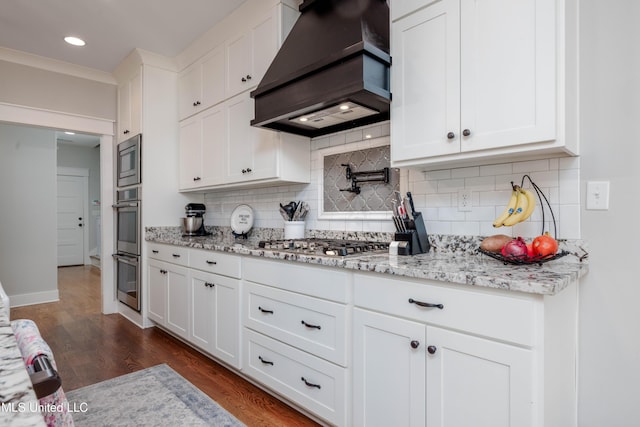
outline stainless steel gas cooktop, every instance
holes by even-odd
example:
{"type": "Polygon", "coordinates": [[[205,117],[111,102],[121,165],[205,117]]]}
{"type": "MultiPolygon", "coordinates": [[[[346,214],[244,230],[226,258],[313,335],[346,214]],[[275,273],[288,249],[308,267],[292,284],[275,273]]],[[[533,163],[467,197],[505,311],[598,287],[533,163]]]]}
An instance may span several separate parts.
{"type": "Polygon", "coordinates": [[[291,253],[309,255],[317,255],[343,257],[353,255],[362,255],[388,252],[389,242],[378,242],[351,240],[312,238],[307,239],[279,240],[260,241],[258,246],[261,248],[291,253]]]}

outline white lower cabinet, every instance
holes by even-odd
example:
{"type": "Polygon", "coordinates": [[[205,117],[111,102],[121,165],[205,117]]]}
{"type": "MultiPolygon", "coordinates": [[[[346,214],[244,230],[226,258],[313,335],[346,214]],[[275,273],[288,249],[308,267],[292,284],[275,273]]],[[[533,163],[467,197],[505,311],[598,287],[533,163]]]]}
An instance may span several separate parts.
{"type": "Polygon", "coordinates": [[[239,312],[240,280],[215,274],[192,270],[190,280],[191,293],[190,312],[190,324],[191,328],[190,341],[194,344],[234,367],[240,368],[240,356],[239,352],[240,340],[240,323],[239,312]]]}
{"type": "Polygon", "coordinates": [[[241,365],[240,346],[241,338],[240,321],[240,298],[241,292],[240,269],[240,256],[226,254],[161,244],[149,243],[150,255],[148,262],[148,294],[147,317],[155,322],[159,326],[171,332],[230,366],[240,369],[241,365]]]}
{"type": "Polygon", "coordinates": [[[150,259],[148,263],[149,291],[149,298],[148,317],[182,338],[188,338],[189,332],[188,306],[189,300],[188,271],[185,267],[167,262],[150,259]]]}
{"type": "Polygon", "coordinates": [[[353,353],[353,366],[354,426],[424,426],[426,413],[425,409],[426,391],[425,385],[426,377],[426,358],[421,348],[426,341],[426,325],[419,323],[383,314],[355,308],[353,318],[354,330],[353,353]]]}
{"type": "Polygon", "coordinates": [[[421,351],[422,358],[426,356],[427,373],[426,392],[427,426],[464,426],[473,425],[479,427],[525,427],[534,425],[535,416],[534,359],[532,350],[445,329],[427,326],[426,344],[421,351]]]}
{"type": "Polygon", "coordinates": [[[526,299],[455,289],[420,282],[357,274],[354,279],[353,350],[353,391],[354,397],[353,418],[355,426],[377,426],[400,425],[404,426],[489,427],[523,427],[539,425],[539,390],[541,378],[537,369],[534,348],[515,344],[522,341],[539,345],[541,341],[538,336],[530,337],[530,323],[541,319],[535,303],[526,299]],[[530,314],[530,320],[512,327],[510,318],[501,316],[518,307],[524,315],[530,314]],[[465,321],[461,309],[474,297],[478,303],[475,311],[469,307],[465,321]],[[510,337],[512,343],[503,342],[502,337],[510,337]],[[455,329],[466,324],[469,330],[455,329]],[[460,312],[456,317],[449,316],[453,312],[460,312]]]}
{"type": "Polygon", "coordinates": [[[244,333],[244,372],[281,395],[334,425],[346,425],[346,407],[348,400],[348,388],[347,371],[341,367],[262,334],[246,329],[244,333]]]}
{"type": "Polygon", "coordinates": [[[350,316],[347,304],[349,296],[349,274],[345,271],[323,267],[249,257],[243,261],[243,296],[244,356],[243,369],[245,373],[279,394],[332,425],[349,426],[349,359],[348,344],[351,334],[348,325],[350,316]]]}

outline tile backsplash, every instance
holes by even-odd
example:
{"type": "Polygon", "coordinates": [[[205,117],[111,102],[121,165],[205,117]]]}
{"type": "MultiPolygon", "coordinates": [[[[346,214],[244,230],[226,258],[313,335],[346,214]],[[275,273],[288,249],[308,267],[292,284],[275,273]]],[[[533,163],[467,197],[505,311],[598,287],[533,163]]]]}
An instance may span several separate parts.
{"type": "MultiPolygon", "coordinates": [[[[492,222],[502,211],[508,202],[511,192],[510,182],[520,183],[524,175],[528,174],[547,196],[554,212],[560,238],[580,239],[580,159],[576,157],[558,158],[427,171],[400,168],[400,187],[403,192],[412,191],[417,211],[423,212],[428,233],[448,235],[487,235],[501,233],[515,236],[532,237],[538,235],[543,230],[542,211],[538,205],[530,219],[513,227],[493,228],[492,222]],[[471,194],[471,207],[469,211],[461,211],[458,207],[458,198],[463,189],[471,194]]],[[[328,218],[321,212],[324,163],[325,153],[347,152],[388,144],[390,130],[389,121],[313,139],[312,146],[311,183],[242,190],[233,190],[205,194],[204,199],[207,209],[205,220],[206,225],[228,226],[232,210],[239,204],[246,203],[253,207],[255,215],[254,226],[266,228],[283,228],[283,221],[278,211],[278,204],[296,200],[303,200],[310,204],[311,210],[307,218],[306,230],[393,232],[392,220],[368,217],[352,212],[339,217],[328,218]]],[[[545,208],[545,222],[544,229],[553,232],[553,225],[545,208]]],[[[527,180],[524,188],[530,188],[527,180]]]]}

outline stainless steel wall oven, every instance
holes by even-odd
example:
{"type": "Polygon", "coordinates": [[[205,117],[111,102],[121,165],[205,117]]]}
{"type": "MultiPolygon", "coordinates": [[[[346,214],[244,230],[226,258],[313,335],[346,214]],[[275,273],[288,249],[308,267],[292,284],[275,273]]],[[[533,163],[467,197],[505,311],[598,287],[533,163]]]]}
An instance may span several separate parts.
{"type": "Polygon", "coordinates": [[[118,144],[116,156],[117,167],[116,176],[116,187],[124,187],[133,185],[137,185],[141,183],[141,134],[138,134],[118,144]]]}
{"type": "Polygon", "coordinates": [[[141,274],[140,259],[142,242],[141,221],[141,188],[137,186],[118,190],[116,194],[116,202],[113,206],[116,218],[116,247],[117,253],[113,255],[115,262],[116,273],[117,293],[118,300],[137,311],[141,311],[141,274]]]}

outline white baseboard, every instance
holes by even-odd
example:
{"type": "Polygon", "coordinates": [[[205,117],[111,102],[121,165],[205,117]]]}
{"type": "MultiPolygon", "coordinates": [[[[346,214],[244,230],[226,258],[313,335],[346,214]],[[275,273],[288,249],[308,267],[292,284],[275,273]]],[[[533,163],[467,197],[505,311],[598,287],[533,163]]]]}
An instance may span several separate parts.
{"type": "Polygon", "coordinates": [[[55,291],[38,292],[26,294],[11,295],[10,298],[11,307],[17,307],[38,304],[44,303],[55,302],[59,301],[59,294],[58,290],[53,290],[55,291]]]}

